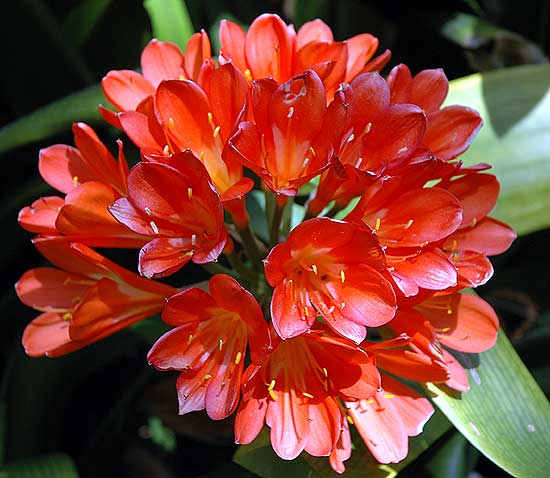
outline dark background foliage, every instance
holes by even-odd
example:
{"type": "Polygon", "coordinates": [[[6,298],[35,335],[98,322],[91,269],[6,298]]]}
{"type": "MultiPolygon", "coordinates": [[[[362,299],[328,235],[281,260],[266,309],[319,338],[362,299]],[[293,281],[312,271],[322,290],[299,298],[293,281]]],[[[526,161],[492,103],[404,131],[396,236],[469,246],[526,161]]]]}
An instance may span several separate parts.
{"type": "MultiPolygon", "coordinates": [[[[2,236],[0,307],[0,355],[2,375],[0,390],[0,464],[31,460],[51,453],[35,476],[71,476],[60,474],[47,475],[45,470],[75,466],[81,477],[226,477],[254,476],[231,462],[233,452],[231,420],[214,423],[199,413],[178,417],[173,374],[156,372],[146,364],[146,352],[162,330],[153,324],[126,331],[69,356],[54,360],[26,358],[20,343],[23,328],[37,314],[17,301],[13,285],[25,270],[45,263],[30,242],[31,235],[22,230],[16,222],[18,210],[38,197],[53,193],[37,174],[38,149],[56,143],[73,144],[69,124],[65,131],[45,141],[18,147],[2,155],[2,183],[0,209],[0,229],[2,236]]],[[[427,2],[403,0],[291,0],[287,2],[251,0],[187,0],[187,4],[195,30],[202,28],[214,35],[221,16],[248,24],[259,14],[273,11],[298,27],[305,21],[320,16],[333,28],[336,39],[342,40],[358,33],[369,32],[380,38],[380,51],[388,48],[394,53],[389,67],[404,61],[414,73],[425,68],[443,67],[449,79],[505,66],[546,62],[550,47],[550,4],[545,0],[477,0],[427,2]],[[472,15],[479,27],[469,37],[448,28],[458,13],[472,15]]],[[[141,0],[23,0],[3,3],[1,28],[2,72],[0,79],[0,128],[57,99],[99,82],[110,69],[137,68],[141,50],[151,37],[151,25],[141,0]]],[[[494,259],[495,277],[478,292],[495,307],[514,345],[547,394],[550,390],[550,373],[546,351],[549,344],[550,310],[548,266],[550,231],[544,230],[519,238],[508,252],[494,259]]],[[[490,478],[506,476],[455,433],[450,433],[403,474],[407,476],[459,477],[474,473],[490,478]]],[[[119,133],[99,122],[95,129],[110,147],[119,133]]],[[[115,251],[118,260],[135,268],[136,252],[115,251]]],[[[182,279],[190,281],[201,278],[199,270],[190,266],[182,279]]]]}

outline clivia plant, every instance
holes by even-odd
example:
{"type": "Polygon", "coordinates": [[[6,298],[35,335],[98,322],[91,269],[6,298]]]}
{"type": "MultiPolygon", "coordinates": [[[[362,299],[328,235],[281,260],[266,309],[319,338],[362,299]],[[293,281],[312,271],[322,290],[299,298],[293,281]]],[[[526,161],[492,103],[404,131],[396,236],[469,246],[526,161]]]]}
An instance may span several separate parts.
{"type": "Polygon", "coordinates": [[[157,371],[178,371],[174,396],[180,415],[203,410],[213,421],[233,417],[235,444],[248,445],[265,429],[275,454],[288,462],[304,454],[325,459],[335,473],[344,473],[353,450],[362,442],[379,464],[399,463],[408,456],[410,438],[419,435],[434,412],[433,395],[466,396],[472,384],[460,354],[483,353],[496,345],[500,321],[490,304],[472,292],[493,276],[491,257],[506,252],[516,237],[514,229],[491,216],[501,187],[489,164],[465,165],[461,159],[484,124],[478,111],[460,104],[444,105],[450,85],[442,68],[414,72],[402,63],[381,74],[391,57],[390,51],[378,52],[379,40],[367,32],[336,42],[329,26],[317,18],[296,29],[274,14],[261,14],[246,29],[226,19],[220,23],[218,54],[213,54],[209,37],[203,30],[192,35],[184,52],[174,43],[152,39],[142,51],[140,70],[109,70],[101,83],[106,102],[98,106],[104,120],[120,132],[115,156],[87,122],[73,123],[74,145],[56,144],[40,150],[38,167],[42,178],[59,194],[39,198],[19,212],[19,226],[33,234],[32,243],[52,266],[28,269],[14,286],[20,301],[41,313],[24,329],[22,344],[29,357],[57,357],[74,352],[143,320],[162,320],[170,328],[152,344],[146,359],[157,371]],[[205,269],[210,279],[196,284],[175,285],[169,279],[182,276],[189,261],[205,269]],[[103,248],[135,250],[137,266],[132,271],[101,254],[103,248]],[[124,150],[129,142],[139,149],[140,161],[129,166],[124,150]],[[251,204],[263,211],[260,220],[252,220],[251,204]]]}

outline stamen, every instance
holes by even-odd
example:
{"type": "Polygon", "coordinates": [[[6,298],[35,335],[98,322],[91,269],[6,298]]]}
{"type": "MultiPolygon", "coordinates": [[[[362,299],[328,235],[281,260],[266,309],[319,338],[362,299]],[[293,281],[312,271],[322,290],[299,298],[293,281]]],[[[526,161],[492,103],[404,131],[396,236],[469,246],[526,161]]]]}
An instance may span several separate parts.
{"type": "Polygon", "coordinates": [[[177,76],[178,81],[179,80],[184,80],[186,79],[184,75],[180,74],[177,76]]]}
{"type": "Polygon", "coordinates": [[[207,115],[208,122],[212,129],[216,128],[215,127],[213,120],[213,116],[211,112],[208,112],[207,115]]]}
{"type": "Polygon", "coordinates": [[[79,302],[82,298],[82,296],[76,295],[78,296],[73,296],[71,299],[72,302],[75,303],[79,302]]]}
{"type": "Polygon", "coordinates": [[[251,82],[253,79],[251,72],[249,69],[247,69],[244,71],[244,75],[249,82],[251,82]]]}
{"type": "Polygon", "coordinates": [[[448,315],[452,315],[453,311],[451,307],[449,306],[447,309],[447,313],[448,315]]]}
{"type": "Polygon", "coordinates": [[[384,394],[384,398],[390,399],[395,397],[394,396],[393,394],[392,394],[384,394]]]}
{"type": "Polygon", "coordinates": [[[340,274],[341,283],[344,284],[345,280],[346,279],[344,270],[342,270],[341,269],[340,274]]]}
{"type": "Polygon", "coordinates": [[[313,395],[307,392],[302,392],[302,395],[308,398],[309,398],[313,399],[314,397],[313,395]]]}
{"type": "Polygon", "coordinates": [[[374,399],[370,398],[372,399],[368,399],[366,402],[367,404],[371,404],[374,403],[374,399]]]}
{"type": "Polygon", "coordinates": [[[399,155],[402,154],[408,151],[408,147],[403,147],[401,148],[397,151],[398,156],[399,155]]]}
{"type": "Polygon", "coordinates": [[[312,263],[311,268],[315,275],[317,275],[318,274],[318,270],[316,264],[313,264],[312,263]]]}
{"type": "Polygon", "coordinates": [[[174,119],[171,117],[169,117],[168,121],[168,125],[171,130],[173,130],[175,127],[174,119]]]}
{"type": "Polygon", "coordinates": [[[364,130],[363,135],[365,135],[369,133],[372,127],[372,123],[370,122],[368,123],[367,123],[364,130]]]}
{"type": "Polygon", "coordinates": [[[234,362],[236,366],[237,365],[240,363],[240,362],[242,358],[242,353],[240,351],[236,354],[234,362]]]}
{"type": "Polygon", "coordinates": [[[341,302],[340,306],[341,306],[342,309],[344,309],[346,305],[346,303],[345,302],[341,302]]]}
{"type": "Polygon", "coordinates": [[[322,371],[323,373],[326,378],[328,378],[328,372],[326,368],[324,367],[323,366],[322,371]]]}
{"type": "Polygon", "coordinates": [[[219,133],[219,132],[221,128],[219,125],[215,127],[213,133],[213,137],[216,138],[219,133]]]}
{"type": "Polygon", "coordinates": [[[309,317],[309,310],[307,306],[305,306],[304,309],[304,315],[307,317],[309,317]]]}
{"type": "Polygon", "coordinates": [[[163,153],[165,156],[169,156],[170,154],[170,149],[168,144],[167,144],[164,146],[163,153]]]}
{"type": "Polygon", "coordinates": [[[270,391],[274,389],[276,383],[275,379],[272,379],[268,387],[268,391],[270,391]]]}
{"type": "Polygon", "coordinates": [[[381,225],[381,219],[379,218],[376,219],[375,228],[374,226],[375,231],[378,231],[381,225]]]}
{"type": "Polygon", "coordinates": [[[220,338],[219,341],[219,350],[222,351],[223,343],[223,339],[220,338]]]}
{"type": "Polygon", "coordinates": [[[294,107],[291,106],[288,111],[287,118],[287,119],[291,119],[294,113],[294,107]]]}
{"type": "Polygon", "coordinates": [[[188,338],[187,342],[188,346],[192,341],[193,339],[193,335],[191,333],[188,338]]]}
{"type": "Polygon", "coordinates": [[[309,151],[311,155],[315,157],[316,155],[316,153],[313,147],[310,146],[309,151]]]}
{"type": "Polygon", "coordinates": [[[347,140],[347,142],[352,142],[354,139],[355,138],[354,133],[351,133],[347,140]]]}
{"type": "Polygon", "coordinates": [[[73,176],[72,180],[75,187],[78,186],[79,182],[79,180],[78,176],[73,176]]]}
{"type": "Polygon", "coordinates": [[[187,190],[187,192],[189,200],[191,200],[193,195],[193,189],[189,187],[187,190]]]}
{"type": "Polygon", "coordinates": [[[191,238],[191,242],[192,246],[196,246],[197,238],[195,234],[192,234],[191,238]]]}
{"type": "Polygon", "coordinates": [[[212,375],[208,373],[204,375],[203,374],[202,380],[205,381],[206,381],[212,378],[212,375]]]}
{"type": "Polygon", "coordinates": [[[199,155],[199,158],[202,163],[204,160],[204,151],[201,151],[199,155]]]}
{"type": "Polygon", "coordinates": [[[72,319],[72,313],[70,312],[65,312],[67,313],[63,314],[62,319],[68,321],[72,319]]]}
{"type": "Polygon", "coordinates": [[[409,219],[409,220],[405,226],[404,225],[404,229],[409,229],[413,223],[413,219],[409,219]]]}
{"type": "Polygon", "coordinates": [[[306,157],[303,162],[303,168],[306,168],[310,160],[310,158],[308,157],[306,157]]]}
{"type": "Polygon", "coordinates": [[[275,401],[279,398],[278,397],[276,393],[272,390],[268,390],[268,392],[271,398],[275,401]]]}
{"type": "Polygon", "coordinates": [[[155,234],[159,234],[159,230],[155,222],[154,221],[150,221],[149,225],[150,223],[151,228],[155,234]]]}
{"type": "Polygon", "coordinates": [[[146,214],[149,216],[151,216],[151,211],[149,207],[145,207],[144,209],[146,214]]]}
{"type": "Polygon", "coordinates": [[[363,158],[361,157],[359,157],[356,162],[354,166],[354,167],[358,169],[360,166],[363,160],[363,158]]]}
{"type": "Polygon", "coordinates": [[[353,420],[350,415],[346,415],[346,418],[348,422],[352,425],[354,424],[353,420]]]}
{"type": "Polygon", "coordinates": [[[458,245],[457,241],[455,240],[452,241],[451,251],[455,251],[457,249],[458,245]]]}

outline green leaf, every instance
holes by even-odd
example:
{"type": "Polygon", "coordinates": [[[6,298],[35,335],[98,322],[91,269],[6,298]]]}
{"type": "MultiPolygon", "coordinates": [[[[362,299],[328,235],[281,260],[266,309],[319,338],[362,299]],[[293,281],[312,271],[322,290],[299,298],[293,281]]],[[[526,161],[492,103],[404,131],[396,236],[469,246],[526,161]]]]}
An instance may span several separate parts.
{"type": "Polygon", "coordinates": [[[460,354],[458,358],[466,366],[470,376],[470,391],[463,394],[446,393],[441,389],[431,384],[427,386],[429,392],[433,393],[433,401],[461,433],[488,458],[512,475],[519,478],[546,478],[550,465],[550,405],[546,397],[518,355],[502,329],[499,333],[497,344],[489,350],[479,355],[460,354]]]}
{"type": "Polygon", "coordinates": [[[85,43],[90,34],[110,4],[111,0],[83,0],[69,12],[62,25],[62,36],[75,46],[78,47],[85,43]]]}
{"type": "Polygon", "coordinates": [[[148,13],[151,23],[153,36],[159,40],[172,42],[178,45],[185,51],[187,41],[194,32],[194,28],[184,0],[144,0],[144,6],[148,13]]]}
{"type": "Polygon", "coordinates": [[[168,452],[174,452],[177,446],[176,441],[175,433],[168,427],[164,426],[160,418],[155,416],[153,416],[148,418],[148,431],[150,435],[151,440],[158,445],[168,452]]]}
{"type": "Polygon", "coordinates": [[[71,458],[67,455],[60,453],[53,453],[51,454],[21,460],[10,464],[0,470],[0,478],[34,478],[38,477],[43,478],[78,478],[78,472],[71,458]]]}
{"type": "Polygon", "coordinates": [[[491,164],[501,184],[501,192],[493,216],[510,224],[520,235],[550,227],[550,215],[547,210],[550,193],[550,142],[547,135],[550,130],[550,65],[527,65],[501,69],[472,75],[451,81],[449,94],[444,105],[459,104],[474,108],[480,113],[484,121],[484,126],[468,150],[460,157],[469,165],[482,162],[491,164]]]}
{"type": "Polygon", "coordinates": [[[15,121],[0,129],[0,154],[17,147],[30,143],[43,140],[58,133],[70,129],[71,122],[80,121],[94,123],[100,120],[100,115],[98,111],[98,105],[105,101],[102,90],[100,85],[96,85],[77,92],[43,107],[15,121]]]}
{"type": "MultiPolygon", "coordinates": [[[[296,460],[286,461],[278,457],[271,447],[268,428],[264,428],[258,437],[251,444],[240,446],[233,458],[235,462],[263,478],[277,478],[281,476],[289,477],[331,478],[336,475],[330,466],[328,457],[319,458],[311,456],[304,452],[296,460]]],[[[442,413],[436,411],[426,425],[422,434],[409,440],[409,453],[406,459],[397,464],[384,465],[377,462],[356,433],[353,437],[354,447],[351,458],[345,462],[346,472],[342,476],[346,478],[358,478],[366,476],[370,478],[392,478],[429,448],[432,444],[451,428],[451,425],[442,413]]]]}

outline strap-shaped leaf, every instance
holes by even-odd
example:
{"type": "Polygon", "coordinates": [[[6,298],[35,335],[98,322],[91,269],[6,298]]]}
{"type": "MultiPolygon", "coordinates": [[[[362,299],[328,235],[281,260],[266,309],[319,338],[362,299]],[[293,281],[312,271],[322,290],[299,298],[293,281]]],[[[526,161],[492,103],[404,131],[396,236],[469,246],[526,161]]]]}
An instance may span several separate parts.
{"type": "Polygon", "coordinates": [[[152,24],[153,36],[159,40],[172,42],[178,45],[185,51],[186,43],[190,36],[195,32],[184,0],[144,0],[144,6],[147,11],[152,24]]]}
{"type": "Polygon", "coordinates": [[[550,226],[550,215],[547,211],[547,199],[550,195],[550,68],[547,63],[506,68],[476,74],[451,81],[449,94],[444,105],[458,104],[472,107],[480,113],[484,121],[484,125],[468,150],[459,158],[465,160],[466,164],[487,163],[493,166],[492,173],[497,176],[501,184],[501,192],[493,216],[508,223],[521,235],[550,226]]]}
{"type": "Polygon", "coordinates": [[[503,331],[500,329],[497,344],[491,349],[478,355],[462,354],[457,357],[469,371],[471,389],[467,393],[454,395],[445,393],[433,384],[428,385],[428,391],[434,394],[433,401],[461,433],[478,449],[491,460],[512,475],[521,478],[547,478],[550,464],[550,405],[546,397],[518,355],[503,331]]]}

